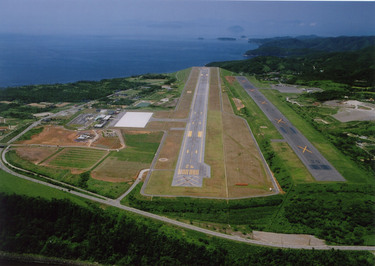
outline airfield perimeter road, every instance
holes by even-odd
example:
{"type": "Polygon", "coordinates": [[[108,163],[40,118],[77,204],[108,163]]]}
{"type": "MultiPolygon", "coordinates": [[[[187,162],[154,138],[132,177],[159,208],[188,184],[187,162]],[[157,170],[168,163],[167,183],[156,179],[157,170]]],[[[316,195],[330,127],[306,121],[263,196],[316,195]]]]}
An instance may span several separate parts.
{"type": "MultiPolygon", "coordinates": [[[[240,242],[250,244],[272,247],[281,248],[303,249],[328,250],[334,249],[339,250],[358,250],[375,252],[375,246],[340,246],[322,245],[310,246],[297,243],[295,244],[281,244],[245,238],[235,235],[230,235],[210,230],[189,224],[177,221],[169,218],[144,211],[123,205],[117,200],[109,199],[102,196],[97,197],[83,193],[62,187],[39,180],[14,172],[5,166],[2,160],[0,160],[0,168],[14,176],[28,180],[37,183],[75,195],[92,201],[111,206],[127,211],[146,217],[187,229],[203,233],[212,236],[240,242]]],[[[3,148],[0,148],[1,157],[4,158],[3,148]]]]}
{"type": "Polygon", "coordinates": [[[210,167],[204,163],[204,155],[206,130],[207,110],[210,72],[209,68],[200,68],[200,73],[191,107],[189,119],[187,124],[182,143],[177,164],[172,183],[172,186],[198,187],[202,187],[203,179],[205,177],[210,177],[210,167]]]}
{"type": "Polygon", "coordinates": [[[301,134],[271,102],[267,100],[267,98],[244,77],[235,77],[245,90],[265,114],[278,130],[310,172],[317,181],[346,181],[342,176],[320,153],[307,139],[306,137],[301,134]]]}

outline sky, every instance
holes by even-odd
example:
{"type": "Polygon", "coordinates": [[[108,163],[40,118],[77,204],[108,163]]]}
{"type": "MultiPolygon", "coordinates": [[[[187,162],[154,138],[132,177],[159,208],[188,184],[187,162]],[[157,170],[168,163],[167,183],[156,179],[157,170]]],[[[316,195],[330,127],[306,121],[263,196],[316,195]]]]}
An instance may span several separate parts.
{"type": "Polygon", "coordinates": [[[136,38],[163,38],[167,37],[180,38],[202,37],[206,38],[246,36],[251,37],[296,36],[300,35],[341,36],[375,35],[375,1],[362,2],[354,1],[266,1],[180,0],[53,0],[0,0],[0,34],[59,35],[112,35],[136,38]]]}

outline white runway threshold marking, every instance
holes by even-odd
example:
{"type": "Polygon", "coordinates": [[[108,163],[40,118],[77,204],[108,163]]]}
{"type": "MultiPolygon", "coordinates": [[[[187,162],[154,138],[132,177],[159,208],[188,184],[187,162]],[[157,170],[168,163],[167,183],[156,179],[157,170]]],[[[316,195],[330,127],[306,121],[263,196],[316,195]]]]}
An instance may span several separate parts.
{"type": "Polygon", "coordinates": [[[116,123],[115,127],[126,127],[143,128],[145,127],[152,116],[154,114],[151,112],[128,112],[123,115],[123,117],[116,123]]]}

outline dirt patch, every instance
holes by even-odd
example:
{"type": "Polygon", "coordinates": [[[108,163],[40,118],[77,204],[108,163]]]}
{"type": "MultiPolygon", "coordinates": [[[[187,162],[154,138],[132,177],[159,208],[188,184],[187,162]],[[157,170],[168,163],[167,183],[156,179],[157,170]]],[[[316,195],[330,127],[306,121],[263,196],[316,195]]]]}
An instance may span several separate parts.
{"type": "Polygon", "coordinates": [[[58,150],[57,148],[43,147],[18,147],[15,149],[18,156],[19,156],[23,159],[31,162],[35,164],[39,163],[45,159],[50,156],[58,150]]]}
{"type": "Polygon", "coordinates": [[[232,83],[235,82],[236,78],[235,80],[235,77],[231,76],[225,76],[225,78],[230,84],[234,84],[232,83]]]}
{"type": "Polygon", "coordinates": [[[32,107],[43,108],[47,107],[47,105],[46,104],[34,103],[29,103],[31,104],[27,104],[32,107]]]}
{"type": "Polygon", "coordinates": [[[79,142],[75,141],[79,134],[90,133],[90,131],[83,131],[79,132],[65,129],[59,126],[45,126],[43,131],[36,135],[32,136],[30,140],[21,141],[20,143],[25,144],[40,144],[47,145],[70,146],[88,146],[88,143],[84,142],[79,142]]]}
{"type": "Polygon", "coordinates": [[[62,107],[66,106],[70,104],[69,102],[62,102],[64,103],[56,104],[56,107],[62,107]]]}
{"type": "Polygon", "coordinates": [[[303,234],[289,234],[273,233],[269,232],[253,231],[252,233],[252,237],[253,239],[263,241],[263,242],[276,244],[283,245],[294,245],[315,246],[321,246],[325,245],[325,241],[317,238],[315,236],[303,234]]]}
{"type": "Polygon", "coordinates": [[[103,136],[103,132],[101,131],[98,132],[99,138],[94,142],[93,142],[91,146],[94,147],[104,148],[109,149],[119,149],[123,147],[119,138],[117,137],[119,136],[103,136]]]}
{"type": "Polygon", "coordinates": [[[341,122],[360,121],[368,121],[375,120],[375,111],[373,110],[352,109],[351,109],[352,108],[343,108],[336,114],[332,116],[341,122]]]}
{"type": "Polygon", "coordinates": [[[232,98],[236,106],[237,110],[240,110],[245,107],[241,100],[237,98],[232,98]]]}

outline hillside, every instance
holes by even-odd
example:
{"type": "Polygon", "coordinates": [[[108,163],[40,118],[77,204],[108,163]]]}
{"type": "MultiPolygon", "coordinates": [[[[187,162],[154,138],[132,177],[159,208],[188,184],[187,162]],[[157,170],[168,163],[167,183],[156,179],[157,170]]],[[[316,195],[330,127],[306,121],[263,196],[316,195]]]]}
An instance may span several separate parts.
{"type": "Polygon", "coordinates": [[[206,66],[217,66],[232,71],[240,73],[241,72],[256,75],[272,75],[280,78],[283,82],[294,83],[306,83],[315,80],[331,80],[335,82],[346,84],[352,86],[369,87],[375,85],[375,45],[358,51],[336,52],[331,53],[323,52],[316,54],[311,54],[304,56],[293,56],[285,58],[266,56],[261,56],[246,60],[237,61],[217,62],[211,63],[206,66]]]}
{"type": "Polygon", "coordinates": [[[314,36],[302,36],[293,38],[291,37],[281,37],[262,39],[250,39],[249,42],[258,44],[261,46],[256,49],[247,51],[244,55],[251,56],[288,56],[312,54],[322,52],[334,52],[353,51],[363,49],[367,47],[375,45],[375,36],[368,36],[350,37],[344,36],[327,38],[319,37],[312,35],[314,36]]]}

